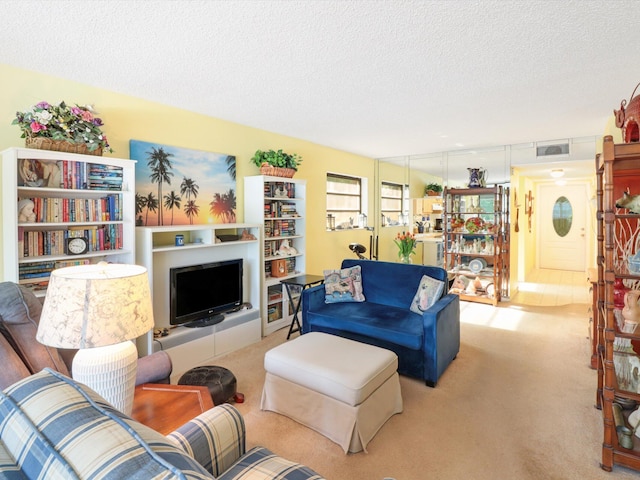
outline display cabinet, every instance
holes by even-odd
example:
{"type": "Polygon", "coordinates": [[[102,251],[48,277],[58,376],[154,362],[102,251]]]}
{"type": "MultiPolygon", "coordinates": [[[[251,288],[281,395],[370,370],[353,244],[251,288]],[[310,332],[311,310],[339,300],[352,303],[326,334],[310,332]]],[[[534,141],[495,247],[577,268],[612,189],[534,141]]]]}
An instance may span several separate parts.
{"type": "Polygon", "coordinates": [[[472,188],[460,189],[446,188],[444,192],[444,211],[443,218],[445,267],[452,279],[451,292],[459,294],[461,299],[495,305],[509,294],[509,188],[501,186],[488,188],[472,188]]]}
{"type": "Polygon", "coordinates": [[[598,311],[596,317],[598,324],[598,384],[596,406],[601,407],[604,423],[601,467],[609,472],[617,464],[640,471],[640,441],[638,437],[640,420],[640,374],[640,331],[637,327],[640,320],[640,308],[638,301],[640,289],[640,209],[636,205],[637,195],[640,191],[640,144],[614,144],[612,136],[606,136],[603,141],[603,150],[597,159],[598,223],[598,311]]]}
{"type": "Polygon", "coordinates": [[[3,229],[2,242],[3,280],[19,282],[30,287],[37,296],[44,296],[50,273],[53,269],[67,266],[105,261],[123,263],[134,263],[134,218],[135,161],[126,159],[22,148],[12,148],[2,152],[2,211],[3,229]]]}
{"type": "MultiPolygon", "coordinates": [[[[261,259],[263,281],[262,295],[263,336],[290,325],[293,317],[294,307],[288,296],[282,281],[306,273],[306,221],[305,217],[306,205],[306,180],[296,180],[289,178],[259,175],[245,177],[244,191],[245,221],[264,224],[264,232],[261,259]]],[[[297,303],[300,292],[294,294],[293,301],[297,303]]]]}

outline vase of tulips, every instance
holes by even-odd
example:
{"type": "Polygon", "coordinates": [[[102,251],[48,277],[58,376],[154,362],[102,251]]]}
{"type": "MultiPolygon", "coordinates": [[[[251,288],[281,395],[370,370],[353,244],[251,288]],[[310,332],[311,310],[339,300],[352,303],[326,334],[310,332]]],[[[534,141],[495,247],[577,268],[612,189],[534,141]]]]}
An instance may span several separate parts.
{"type": "Polygon", "coordinates": [[[415,250],[416,242],[415,237],[412,233],[408,232],[401,232],[403,233],[398,233],[394,241],[398,248],[398,256],[400,259],[401,263],[405,263],[409,264],[412,263],[411,255],[415,254],[415,250]]]}

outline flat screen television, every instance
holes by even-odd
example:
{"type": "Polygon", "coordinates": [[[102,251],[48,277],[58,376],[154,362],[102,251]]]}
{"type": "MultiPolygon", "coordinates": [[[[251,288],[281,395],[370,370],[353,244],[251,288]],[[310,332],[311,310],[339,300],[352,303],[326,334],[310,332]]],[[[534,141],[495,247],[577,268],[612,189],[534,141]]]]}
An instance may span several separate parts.
{"type": "Polygon", "coordinates": [[[243,302],[243,259],[234,259],[203,264],[170,268],[170,324],[197,327],[212,325],[221,322],[224,318],[223,313],[240,307],[243,302]]]}

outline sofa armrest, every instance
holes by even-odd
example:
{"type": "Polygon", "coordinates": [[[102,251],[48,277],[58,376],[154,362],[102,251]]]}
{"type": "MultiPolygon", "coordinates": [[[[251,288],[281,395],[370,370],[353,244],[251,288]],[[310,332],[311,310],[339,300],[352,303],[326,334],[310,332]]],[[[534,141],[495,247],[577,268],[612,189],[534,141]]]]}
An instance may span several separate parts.
{"type": "Polygon", "coordinates": [[[217,477],[224,472],[245,453],[246,432],[243,417],[235,407],[229,404],[221,404],[201,414],[175,431],[167,435],[168,439],[181,448],[214,476],[217,477]]]}
{"type": "Polygon", "coordinates": [[[318,285],[302,291],[302,333],[308,333],[309,331],[308,323],[306,321],[308,311],[313,311],[325,303],[325,289],[324,285],[318,285]]]}
{"type": "Polygon", "coordinates": [[[458,295],[448,294],[441,298],[431,307],[423,313],[424,340],[423,349],[425,356],[425,379],[430,386],[435,386],[440,376],[453,359],[457,356],[460,348],[460,300],[458,295]]]}
{"type": "Polygon", "coordinates": [[[152,354],[139,358],[137,365],[135,386],[146,383],[165,384],[170,383],[169,379],[172,372],[172,361],[168,354],[164,351],[159,351],[152,354]]]}

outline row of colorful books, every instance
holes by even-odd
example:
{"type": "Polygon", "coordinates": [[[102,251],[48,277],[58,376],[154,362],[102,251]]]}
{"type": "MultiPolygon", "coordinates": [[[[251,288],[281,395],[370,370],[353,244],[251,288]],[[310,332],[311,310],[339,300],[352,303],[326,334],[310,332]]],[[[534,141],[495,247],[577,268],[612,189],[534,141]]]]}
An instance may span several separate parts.
{"type": "Polygon", "coordinates": [[[66,267],[80,265],[86,265],[90,263],[90,259],[76,259],[78,260],[73,260],[38,262],[23,264],[19,264],[19,283],[30,283],[41,282],[49,278],[53,270],[66,267]]]}
{"type": "Polygon", "coordinates": [[[18,186],[72,189],[83,190],[87,189],[104,190],[122,190],[123,180],[123,167],[94,163],[79,162],[68,160],[61,160],[19,159],[18,170],[18,186]]]}
{"type": "Polygon", "coordinates": [[[269,203],[265,203],[264,208],[264,214],[265,218],[284,217],[296,217],[298,216],[295,203],[274,201],[269,203]]]}
{"type": "Polygon", "coordinates": [[[296,235],[295,220],[267,220],[265,223],[264,229],[265,238],[274,237],[281,237],[292,236],[296,235]]]}
{"type": "Polygon", "coordinates": [[[18,227],[18,250],[20,258],[64,255],[68,254],[66,244],[68,238],[86,238],[88,245],[88,251],[92,252],[121,249],[123,248],[123,224],[110,224],[101,226],[79,227],[71,227],[65,230],[27,230],[23,227],[18,227]]]}
{"type": "Polygon", "coordinates": [[[46,198],[36,197],[28,199],[34,203],[34,212],[36,216],[35,223],[83,222],[122,221],[122,195],[109,195],[98,199],[76,198],[46,198]]]}
{"type": "Polygon", "coordinates": [[[268,198],[295,198],[295,183],[283,182],[265,182],[264,187],[264,196],[268,198]]]}

